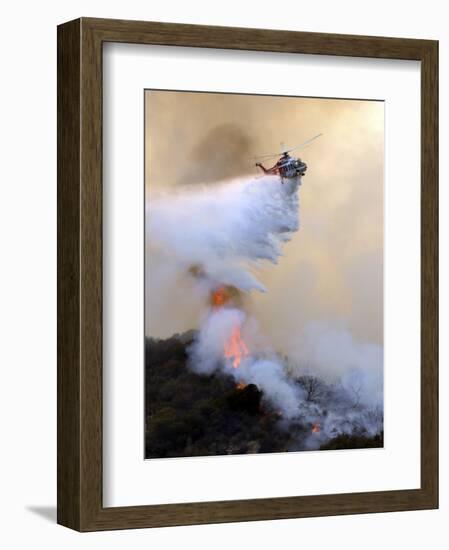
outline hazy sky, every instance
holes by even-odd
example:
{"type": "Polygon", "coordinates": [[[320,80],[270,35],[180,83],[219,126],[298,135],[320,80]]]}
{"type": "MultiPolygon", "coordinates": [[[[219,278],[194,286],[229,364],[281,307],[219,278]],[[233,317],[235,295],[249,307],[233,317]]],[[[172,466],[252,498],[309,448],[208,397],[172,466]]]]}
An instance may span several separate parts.
{"type": "MultiPolygon", "coordinates": [[[[265,332],[269,333],[274,346],[281,345],[286,324],[300,327],[311,321],[321,321],[337,327],[347,327],[355,338],[383,345],[383,185],[384,155],[384,103],[369,101],[274,97],[203,93],[147,91],[146,99],[146,185],[158,187],[208,183],[233,177],[257,174],[252,157],[278,151],[282,142],[289,146],[294,146],[321,132],[323,136],[297,154],[309,165],[299,192],[301,229],[285,247],[284,255],[277,266],[267,265],[258,276],[270,291],[266,294],[252,293],[250,305],[265,332]]],[[[179,323],[176,330],[192,328],[179,323]]]]}

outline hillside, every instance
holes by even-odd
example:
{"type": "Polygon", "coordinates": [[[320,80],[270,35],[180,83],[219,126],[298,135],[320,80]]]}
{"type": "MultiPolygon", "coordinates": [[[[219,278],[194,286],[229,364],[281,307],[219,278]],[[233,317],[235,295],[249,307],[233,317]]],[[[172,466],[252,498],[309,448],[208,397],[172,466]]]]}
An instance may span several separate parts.
{"type": "MultiPolygon", "coordinates": [[[[191,332],[180,336],[176,335],[166,340],[147,339],[145,353],[145,458],[198,456],[236,454],[282,452],[296,450],[307,450],[312,432],[319,430],[308,420],[301,418],[294,422],[284,422],[280,413],[273,408],[256,385],[236,386],[234,379],[222,373],[217,373],[207,376],[196,374],[187,368],[187,349],[196,333],[191,332]]],[[[383,447],[383,433],[371,438],[360,429],[354,434],[336,434],[336,437],[317,444],[324,449],[370,447],[383,447]]],[[[304,390],[308,404],[321,403],[327,399],[332,399],[332,389],[315,377],[305,376],[294,380],[304,390]]]]}

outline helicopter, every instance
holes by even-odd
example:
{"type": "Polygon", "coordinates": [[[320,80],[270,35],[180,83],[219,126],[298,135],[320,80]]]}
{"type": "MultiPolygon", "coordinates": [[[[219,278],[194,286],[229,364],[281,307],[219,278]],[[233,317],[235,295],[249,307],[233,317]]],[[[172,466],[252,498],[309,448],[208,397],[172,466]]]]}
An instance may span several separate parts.
{"type": "Polygon", "coordinates": [[[293,179],[300,176],[304,176],[307,170],[307,165],[299,158],[293,157],[288,154],[295,150],[302,148],[306,146],[319,137],[324,134],[320,133],[310,139],[295,147],[290,149],[283,149],[278,153],[256,157],[257,162],[256,162],[255,166],[261,168],[265,175],[279,175],[283,184],[285,179],[293,179]],[[269,168],[265,168],[260,160],[266,160],[281,156],[273,167],[269,168]]]}

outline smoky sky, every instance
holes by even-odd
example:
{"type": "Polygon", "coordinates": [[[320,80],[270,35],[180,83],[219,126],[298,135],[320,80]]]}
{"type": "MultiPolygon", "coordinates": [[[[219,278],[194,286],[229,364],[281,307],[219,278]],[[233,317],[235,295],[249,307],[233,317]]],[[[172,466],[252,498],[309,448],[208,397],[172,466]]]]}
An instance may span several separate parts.
{"type": "Polygon", "coordinates": [[[180,174],[178,182],[182,184],[197,183],[199,178],[205,181],[215,181],[239,176],[248,169],[248,160],[250,152],[251,138],[240,125],[232,123],[224,123],[211,128],[209,132],[192,147],[190,158],[191,162],[184,173],[180,174]]]}
{"type": "MultiPolygon", "coordinates": [[[[279,152],[282,142],[292,147],[321,132],[323,136],[296,154],[309,165],[300,190],[300,229],[286,246],[278,265],[265,265],[258,275],[269,292],[250,294],[248,306],[257,318],[263,330],[269,334],[274,346],[294,354],[291,332],[311,322],[319,322],[348,329],[355,338],[383,345],[383,182],[384,160],[384,102],[184,92],[146,91],[145,145],[145,172],[147,188],[175,188],[201,183],[208,184],[237,177],[257,175],[254,156],[279,152]]],[[[198,318],[198,309],[188,307],[187,302],[178,310],[175,321],[157,316],[147,331],[161,337],[192,328],[198,318]]],[[[273,164],[277,159],[267,160],[267,165],[273,164]]]]}

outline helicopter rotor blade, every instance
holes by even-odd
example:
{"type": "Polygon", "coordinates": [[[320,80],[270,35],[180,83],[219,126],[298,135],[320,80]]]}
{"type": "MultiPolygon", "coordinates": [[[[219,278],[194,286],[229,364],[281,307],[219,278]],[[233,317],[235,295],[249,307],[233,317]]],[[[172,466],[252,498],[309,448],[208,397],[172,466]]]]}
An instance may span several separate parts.
{"type": "Polygon", "coordinates": [[[300,148],[304,147],[308,145],[313,141],[324,134],[320,133],[299,145],[285,151],[285,152],[289,153],[300,148]]]}
{"type": "Polygon", "coordinates": [[[284,149],[278,153],[270,154],[254,157],[254,160],[258,161],[261,160],[267,160],[271,158],[279,157],[285,153],[289,153],[300,148],[306,147],[307,146],[313,141],[324,134],[320,133],[298,145],[294,147],[287,150],[284,149]]]}

